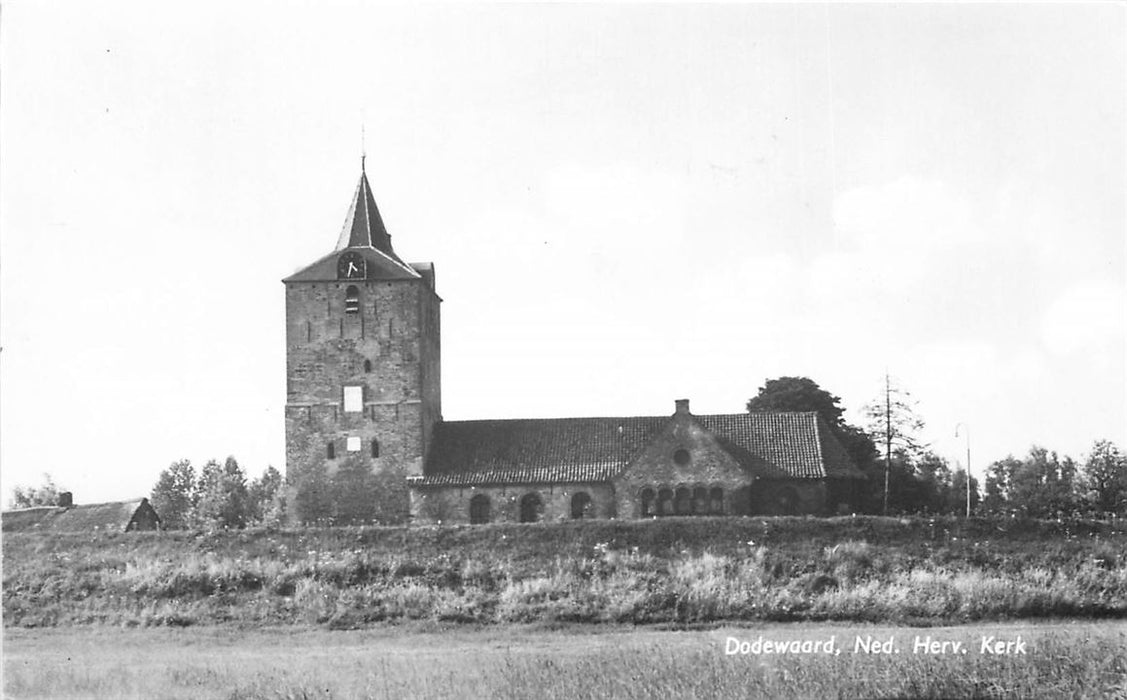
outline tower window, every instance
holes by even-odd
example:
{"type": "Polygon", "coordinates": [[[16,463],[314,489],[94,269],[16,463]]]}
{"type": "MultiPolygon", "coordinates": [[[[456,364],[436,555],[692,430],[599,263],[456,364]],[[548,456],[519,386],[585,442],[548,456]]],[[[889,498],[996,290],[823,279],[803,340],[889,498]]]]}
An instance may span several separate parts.
{"type": "Polygon", "coordinates": [[[363,386],[346,386],[344,389],[344,412],[363,412],[363,386]]]}
{"type": "Polygon", "coordinates": [[[327,458],[331,460],[331,459],[335,459],[335,446],[333,442],[328,442],[326,450],[327,458]]]}
{"type": "Polygon", "coordinates": [[[359,290],[357,286],[350,284],[346,290],[345,299],[345,314],[355,314],[359,312],[360,305],[359,290]]]}
{"type": "Polygon", "coordinates": [[[366,359],[363,366],[364,368],[364,372],[369,374],[372,370],[372,365],[371,361],[366,359]]]}
{"type": "Polygon", "coordinates": [[[379,443],[377,439],[373,439],[371,442],[371,455],[374,459],[379,457],[379,443]]]}
{"type": "Polygon", "coordinates": [[[361,438],[356,436],[349,436],[346,441],[346,448],[348,452],[361,452],[361,438]]]}

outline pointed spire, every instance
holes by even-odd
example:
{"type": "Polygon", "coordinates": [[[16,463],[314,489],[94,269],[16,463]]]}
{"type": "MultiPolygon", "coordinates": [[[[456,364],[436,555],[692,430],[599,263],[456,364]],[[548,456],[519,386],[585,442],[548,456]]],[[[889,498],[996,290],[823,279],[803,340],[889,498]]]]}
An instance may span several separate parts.
{"type": "Polygon", "coordinates": [[[364,170],[364,156],[362,156],[362,173],[358,184],[336,247],[337,250],[352,247],[374,247],[402,264],[391,245],[390,236],[387,232],[376,204],[364,170]]]}

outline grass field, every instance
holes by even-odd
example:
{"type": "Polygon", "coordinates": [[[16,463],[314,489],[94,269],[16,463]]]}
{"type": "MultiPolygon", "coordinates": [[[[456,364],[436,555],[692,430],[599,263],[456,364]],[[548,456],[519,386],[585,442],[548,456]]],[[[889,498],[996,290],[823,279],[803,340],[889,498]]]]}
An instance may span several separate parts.
{"type": "Polygon", "coordinates": [[[570,626],[554,630],[525,626],[410,629],[394,626],[344,632],[293,628],[249,631],[226,628],[150,629],[83,628],[5,631],[3,695],[8,698],[396,698],[492,697],[497,698],[659,698],[761,697],[766,698],[949,697],[1127,698],[1127,624],[1045,622],[922,628],[797,623],[682,631],[614,626],[570,626]],[[725,655],[728,637],[752,642],[761,635],[776,642],[835,639],[841,654],[725,655]],[[968,653],[925,654],[912,652],[915,636],[963,643],[968,653]],[[1026,654],[990,655],[980,653],[982,636],[1024,641],[1026,654]],[[894,639],[899,655],[853,653],[856,638],[894,639]]]}

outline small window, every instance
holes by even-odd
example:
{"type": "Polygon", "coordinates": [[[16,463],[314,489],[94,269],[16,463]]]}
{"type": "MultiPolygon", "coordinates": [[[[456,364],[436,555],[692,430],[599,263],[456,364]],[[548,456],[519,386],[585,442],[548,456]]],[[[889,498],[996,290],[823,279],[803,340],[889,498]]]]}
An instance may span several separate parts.
{"type": "Polygon", "coordinates": [[[709,513],[710,511],[708,492],[704,487],[697,486],[693,489],[692,504],[692,512],[697,515],[709,513]]]}
{"type": "Polygon", "coordinates": [[[364,372],[367,373],[371,373],[372,369],[372,365],[371,361],[366,359],[363,366],[364,368],[364,372]]]}
{"type": "Polygon", "coordinates": [[[371,458],[379,458],[379,443],[377,439],[373,439],[371,442],[371,458]]]}
{"type": "Polygon", "coordinates": [[[655,496],[654,490],[650,488],[645,488],[641,493],[641,511],[642,517],[651,517],[656,515],[654,504],[655,496]]]}
{"type": "Polygon", "coordinates": [[[485,524],[490,522],[491,516],[490,499],[485,494],[477,494],[470,499],[470,524],[485,524]]]}
{"type": "Polygon", "coordinates": [[[350,285],[346,290],[345,301],[345,314],[355,314],[359,312],[360,304],[359,291],[358,287],[354,285],[350,285]]]}
{"type": "Polygon", "coordinates": [[[327,458],[331,460],[335,458],[335,446],[333,442],[328,442],[326,451],[327,453],[327,458]]]}
{"type": "Polygon", "coordinates": [[[718,487],[715,487],[710,490],[710,512],[714,514],[724,514],[724,493],[722,488],[718,487]]]}
{"type": "Polygon", "coordinates": [[[585,492],[579,492],[574,495],[571,500],[571,517],[574,519],[590,519],[593,515],[593,503],[591,497],[585,492]]]}
{"type": "Polygon", "coordinates": [[[687,450],[682,448],[675,451],[673,455],[673,459],[676,464],[680,466],[685,466],[689,464],[690,460],[690,454],[687,450]]]}
{"type": "Polygon", "coordinates": [[[689,515],[691,512],[691,493],[688,488],[683,487],[676,489],[675,502],[675,511],[677,515],[689,515]]]}
{"type": "Polygon", "coordinates": [[[361,451],[361,438],[357,436],[349,436],[346,441],[346,448],[348,452],[357,452],[361,451]]]}
{"type": "Polygon", "coordinates": [[[363,386],[346,386],[344,389],[344,412],[363,412],[363,386]]]}

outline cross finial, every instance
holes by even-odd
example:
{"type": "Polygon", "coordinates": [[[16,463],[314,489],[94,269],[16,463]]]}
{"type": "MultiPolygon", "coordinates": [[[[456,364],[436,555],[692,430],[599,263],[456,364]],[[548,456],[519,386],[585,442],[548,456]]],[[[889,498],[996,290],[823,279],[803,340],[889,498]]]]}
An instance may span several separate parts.
{"type": "Polygon", "coordinates": [[[362,174],[365,170],[366,149],[365,136],[365,126],[362,122],[362,154],[361,158],[362,174]]]}

